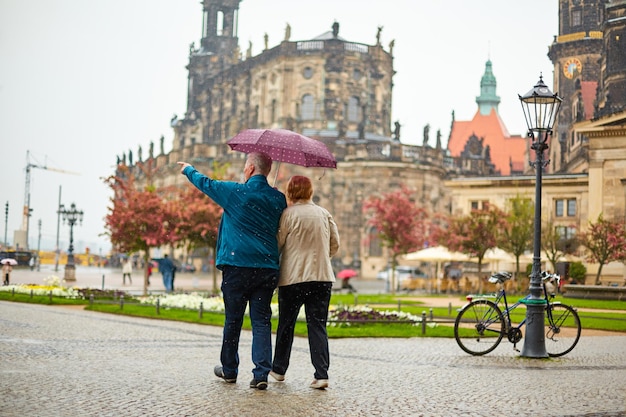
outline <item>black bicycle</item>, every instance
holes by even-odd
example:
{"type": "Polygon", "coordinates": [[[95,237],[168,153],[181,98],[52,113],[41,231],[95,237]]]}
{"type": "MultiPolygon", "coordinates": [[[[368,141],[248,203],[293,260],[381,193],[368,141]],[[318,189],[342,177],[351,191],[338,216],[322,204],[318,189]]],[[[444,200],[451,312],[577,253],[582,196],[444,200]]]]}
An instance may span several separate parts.
{"type": "MultiPolygon", "coordinates": [[[[526,322],[526,318],[516,326],[512,326],[510,313],[525,301],[530,295],[509,306],[503,284],[512,277],[509,272],[499,272],[489,277],[489,282],[500,284],[499,292],[491,296],[468,296],[468,303],[460,310],[455,320],[454,331],[455,338],[459,346],[466,352],[473,355],[483,355],[495,350],[505,335],[516,351],[516,345],[522,338],[522,327],[526,322]],[[500,305],[505,307],[501,310],[500,305]]],[[[556,297],[554,291],[548,289],[547,283],[554,284],[554,289],[558,288],[558,283],[560,279],[559,275],[542,272],[541,276],[544,296],[546,303],[545,326],[545,339],[546,351],[550,357],[558,357],[566,354],[572,350],[577,344],[581,334],[581,323],[575,308],[552,300],[556,297]]]]}

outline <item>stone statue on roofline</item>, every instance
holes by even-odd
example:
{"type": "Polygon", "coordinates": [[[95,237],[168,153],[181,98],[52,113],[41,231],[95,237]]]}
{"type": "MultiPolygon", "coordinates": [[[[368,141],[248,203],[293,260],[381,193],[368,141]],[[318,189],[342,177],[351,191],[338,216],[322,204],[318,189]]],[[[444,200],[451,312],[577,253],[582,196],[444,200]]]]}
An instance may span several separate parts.
{"type": "Polygon", "coordinates": [[[335,21],[332,26],[333,39],[338,37],[339,29],[339,23],[336,21],[335,21]]]}
{"type": "Polygon", "coordinates": [[[400,121],[395,121],[394,124],[394,129],[393,133],[395,140],[399,141],[400,139],[400,134],[401,124],[398,122],[400,121]]]}
{"type": "Polygon", "coordinates": [[[163,134],[160,138],[160,154],[163,155],[164,153],[164,138],[163,134]]]}
{"type": "Polygon", "coordinates": [[[285,41],[289,41],[291,36],[291,27],[288,22],[286,25],[285,32],[284,42],[285,41]]]}
{"type": "Polygon", "coordinates": [[[376,45],[380,45],[381,31],[382,33],[383,26],[378,26],[377,30],[376,39],[376,45]]]}
{"type": "Polygon", "coordinates": [[[427,124],[424,126],[423,133],[423,145],[424,147],[428,146],[429,138],[429,134],[430,126],[431,125],[427,124]]]}

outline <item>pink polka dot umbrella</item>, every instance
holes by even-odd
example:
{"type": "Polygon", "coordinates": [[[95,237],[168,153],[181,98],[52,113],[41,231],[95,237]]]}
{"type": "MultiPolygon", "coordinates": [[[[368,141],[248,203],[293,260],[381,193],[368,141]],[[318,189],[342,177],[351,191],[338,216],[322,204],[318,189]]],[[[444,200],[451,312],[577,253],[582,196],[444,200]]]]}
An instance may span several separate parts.
{"type": "Polygon", "coordinates": [[[241,132],[228,141],[228,144],[232,150],[248,153],[253,152],[262,152],[268,155],[275,161],[279,161],[306,167],[319,167],[336,168],[337,164],[336,159],[328,149],[325,144],[320,141],[310,138],[289,130],[281,129],[248,129],[241,132]]]}

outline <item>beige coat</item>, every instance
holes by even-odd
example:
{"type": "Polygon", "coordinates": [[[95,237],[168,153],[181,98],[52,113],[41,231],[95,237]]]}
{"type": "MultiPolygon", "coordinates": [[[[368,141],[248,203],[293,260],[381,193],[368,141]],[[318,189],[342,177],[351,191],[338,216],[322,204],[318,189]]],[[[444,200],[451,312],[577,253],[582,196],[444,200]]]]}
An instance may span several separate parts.
{"type": "Polygon", "coordinates": [[[335,282],[335,277],[331,263],[331,258],[339,249],[339,236],[337,226],[331,214],[325,209],[315,204],[311,201],[306,202],[297,202],[285,209],[282,215],[278,235],[278,242],[281,255],[280,262],[280,271],[279,286],[285,286],[310,281],[316,281],[335,282]]]}

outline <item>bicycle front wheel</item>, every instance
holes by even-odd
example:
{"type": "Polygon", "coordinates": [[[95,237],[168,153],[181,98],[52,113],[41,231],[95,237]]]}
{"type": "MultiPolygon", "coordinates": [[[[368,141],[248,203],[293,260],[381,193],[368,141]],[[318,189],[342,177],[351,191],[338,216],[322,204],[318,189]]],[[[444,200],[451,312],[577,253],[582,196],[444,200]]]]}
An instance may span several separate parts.
{"type": "Polygon", "coordinates": [[[550,357],[557,357],[565,355],[573,349],[579,340],[581,333],[581,325],[579,317],[575,309],[568,305],[558,303],[548,304],[548,310],[546,311],[545,326],[546,334],[545,339],[546,351],[550,357]]]}
{"type": "Polygon", "coordinates": [[[498,345],[504,336],[505,322],[501,311],[496,304],[488,300],[475,300],[464,307],[459,313],[456,318],[454,328],[454,333],[456,341],[462,350],[472,355],[484,355],[494,350],[498,345]]]}

